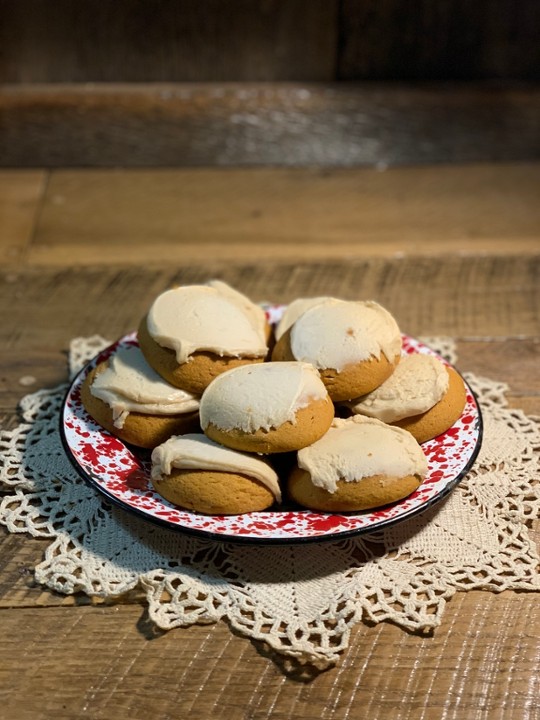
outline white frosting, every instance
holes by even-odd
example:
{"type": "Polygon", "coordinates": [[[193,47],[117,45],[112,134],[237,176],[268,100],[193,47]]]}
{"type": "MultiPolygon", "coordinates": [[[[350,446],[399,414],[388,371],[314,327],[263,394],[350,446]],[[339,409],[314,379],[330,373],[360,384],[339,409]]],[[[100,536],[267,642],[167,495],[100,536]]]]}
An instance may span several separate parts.
{"type": "Polygon", "coordinates": [[[292,326],[301,315],[309,309],[328,302],[334,300],[334,298],[323,296],[324,297],[306,298],[301,298],[294,300],[286,307],[280,320],[275,330],[275,334],[276,340],[279,340],[284,333],[292,326]]]}
{"type": "Polygon", "coordinates": [[[150,336],[161,346],[175,351],[178,363],[183,364],[195,351],[209,351],[220,356],[245,357],[263,357],[268,353],[265,333],[266,321],[264,311],[244,296],[220,281],[214,281],[204,285],[183,286],[166,291],[157,297],[151,307],[147,317],[147,325],[150,336]]]}
{"type": "Polygon", "coordinates": [[[151,475],[153,480],[158,480],[165,475],[169,475],[173,468],[184,469],[219,471],[244,474],[256,479],[266,486],[272,493],[279,503],[282,499],[277,475],[270,465],[257,457],[226,448],[214,442],[202,434],[188,434],[181,436],[175,436],[153,450],[151,475]]]}
{"type": "Polygon", "coordinates": [[[297,360],[311,363],[320,369],[330,368],[339,372],[347,365],[361,362],[374,357],[378,359],[382,352],[391,363],[400,354],[402,343],[400,331],[395,320],[390,313],[374,301],[356,302],[331,299],[304,312],[292,326],[290,340],[292,353],[297,360]]]}
{"type": "Polygon", "coordinates": [[[376,418],[387,423],[393,422],[425,412],[434,406],[443,396],[447,392],[449,384],[449,376],[442,362],[435,357],[424,354],[414,354],[403,357],[391,376],[380,386],[370,393],[347,404],[353,412],[376,418]]]}
{"type": "Polygon", "coordinates": [[[161,378],[146,362],[139,348],[135,346],[126,346],[119,348],[109,360],[107,369],[97,375],[90,389],[91,394],[109,405],[112,411],[114,425],[119,428],[123,427],[129,412],[156,415],[174,415],[197,411],[199,407],[199,400],[191,394],[174,387],[161,378]]]}
{"type": "Polygon", "coordinates": [[[239,429],[249,433],[262,429],[267,430],[278,427],[288,421],[296,423],[296,411],[309,405],[311,401],[324,399],[328,397],[326,389],[317,371],[310,364],[295,362],[270,362],[239,367],[228,371],[216,377],[205,390],[201,398],[200,411],[201,428],[206,429],[210,423],[224,430],[239,429]]]}
{"type": "Polygon", "coordinates": [[[385,475],[399,478],[413,475],[424,477],[427,471],[427,460],[421,448],[411,434],[400,428],[387,425],[375,419],[357,416],[345,420],[335,419],[331,427],[323,437],[310,446],[298,451],[298,466],[309,472],[313,484],[333,494],[336,490],[338,481],[356,482],[375,475],[385,475]]]}

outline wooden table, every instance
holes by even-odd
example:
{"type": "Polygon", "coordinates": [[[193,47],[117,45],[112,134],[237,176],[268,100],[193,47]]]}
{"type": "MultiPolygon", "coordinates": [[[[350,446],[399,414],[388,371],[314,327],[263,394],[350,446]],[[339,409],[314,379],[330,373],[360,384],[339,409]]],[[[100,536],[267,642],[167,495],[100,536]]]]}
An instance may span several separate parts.
{"type": "MultiPolygon", "coordinates": [[[[540,164],[372,170],[254,169],[131,171],[0,171],[0,340],[1,344],[0,413],[3,427],[14,427],[18,400],[29,391],[67,380],[66,353],[71,337],[96,333],[112,338],[134,328],[152,297],[173,281],[196,282],[219,276],[257,300],[286,302],[299,295],[332,294],[347,298],[373,297],[395,314],[403,330],[413,335],[449,335],[456,338],[460,368],[508,382],[510,404],[540,416],[540,164]]],[[[408,633],[390,624],[358,625],[339,666],[323,673],[292,670],[262,647],[232,633],[224,623],[162,633],[151,625],[144,607],[135,596],[113,604],[51,594],[34,583],[32,570],[46,548],[41,541],[0,531],[0,717],[12,720],[46,718],[223,718],[280,719],[335,718],[540,719],[540,604],[535,593],[458,593],[447,606],[442,625],[429,637],[408,633]]]]}

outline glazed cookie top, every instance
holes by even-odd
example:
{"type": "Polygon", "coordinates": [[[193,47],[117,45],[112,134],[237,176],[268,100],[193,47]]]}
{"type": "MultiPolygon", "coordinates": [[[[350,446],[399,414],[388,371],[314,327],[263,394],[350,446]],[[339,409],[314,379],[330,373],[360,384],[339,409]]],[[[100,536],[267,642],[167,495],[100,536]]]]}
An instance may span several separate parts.
{"type": "Polygon", "coordinates": [[[317,371],[309,363],[292,362],[271,362],[238,367],[217,376],[210,384],[201,397],[200,418],[202,428],[206,429],[210,423],[225,431],[236,429],[249,433],[262,429],[267,430],[278,427],[288,421],[295,423],[297,411],[308,406],[311,401],[326,399],[329,395],[317,371]]]}
{"type": "Polygon", "coordinates": [[[427,471],[427,460],[421,448],[411,434],[400,428],[387,425],[375,419],[357,415],[345,420],[335,419],[331,427],[323,437],[310,446],[298,451],[298,466],[310,473],[312,484],[333,493],[337,490],[337,481],[357,482],[363,478],[379,475],[401,478],[411,475],[424,477],[427,471]]]}
{"type": "Polygon", "coordinates": [[[266,318],[263,310],[237,291],[220,281],[212,281],[205,285],[183,286],[168,290],[158,296],[152,305],[147,316],[147,325],[149,333],[156,342],[163,347],[174,350],[179,364],[185,363],[195,351],[207,351],[223,356],[243,357],[247,356],[262,357],[268,352],[265,334],[266,318]]]}
{"type": "Polygon", "coordinates": [[[445,367],[441,361],[435,357],[417,353],[403,357],[391,376],[381,385],[369,394],[347,404],[353,412],[375,418],[387,423],[395,422],[407,417],[411,417],[431,409],[443,396],[447,392],[449,385],[449,377],[445,367]]]}
{"type": "Polygon", "coordinates": [[[381,351],[391,363],[401,352],[402,341],[400,332],[396,321],[388,311],[374,301],[357,302],[330,299],[313,307],[301,314],[292,326],[290,339],[291,351],[297,360],[310,362],[320,369],[332,368],[340,372],[345,366],[367,360],[372,357],[380,358],[381,351]]]}
{"type": "Polygon", "coordinates": [[[298,318],[310,308],[335,300],[335,298],[323,296],[312,298],[301,298],[294,300],[286,307],[280,320],[276,327],[275,332],[276,341],[290,328],[298,318]]]}
{"type": "Polygon", "coordinates": [[[257,457],[223,447],[201,434],[188,434],[181,436],[174,436],[153,450],[151,475],[153,480],[158,480],[164,475],[170,475],[172,468],[183,469],[217,471],[243,474],[258,480],[270,490],[279,503],[282,499],[277,475],[268,463],[257,457]]]}
{"type": "Polygon", "coordinates": [[[96,376],[90,388],[91,394],[109,405],[112,409],[114,425],[119,428],[123,427],[129,412],[156,415],[174,415],[197,411],[200,403],[196,397],[167,383],[147,364],[139,348],[135,346],[120,347],[109,360],[107,368],[96,376]]]}

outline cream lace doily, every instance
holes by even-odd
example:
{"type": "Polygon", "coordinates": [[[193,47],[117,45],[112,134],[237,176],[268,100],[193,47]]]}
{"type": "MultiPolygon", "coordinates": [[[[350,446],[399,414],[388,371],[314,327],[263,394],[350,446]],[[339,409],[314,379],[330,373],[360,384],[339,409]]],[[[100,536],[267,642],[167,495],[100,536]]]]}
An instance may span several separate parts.
{"type": "MultiPolygon", "coordinates": [[[[111,506],[77,475],[65,455],[59,435],[58,418],[66,386],[27,395],[21,403],[22,423],[13,430],[0,433],[0,521],[11,533],[27,533],[47,540],[44,560],[35,568],[36,581],[55,591],[113,598],[138,588],[146,594],[150,618],[162,629],[227,620],[233,628],[250,638],[262,641],[289,658],[323,668],[335,663],[348,644],[351,628],[363,619],[378,622],[388,619],[410,630],[429,630],[440,624],[446,602],[459,590],[540,590],[539,555],[528,530],[540,510],[540,489],[538,467],[539,427],[521,411],[507,408],[504,384],[470,374],[466,377],[479,398],[484,418],[484,441],[473,470],[444,501],[413,519],[395,525],[379,533],[338,542],[273,547],[218,544],[157,527],[111,506]]],[[[99,337],[75,339],[70,352],[70,369],[72,374],[107,343],[99,337]]],[[[431,337],[429,343],[454,362],[453,343],[431,337]]]]}

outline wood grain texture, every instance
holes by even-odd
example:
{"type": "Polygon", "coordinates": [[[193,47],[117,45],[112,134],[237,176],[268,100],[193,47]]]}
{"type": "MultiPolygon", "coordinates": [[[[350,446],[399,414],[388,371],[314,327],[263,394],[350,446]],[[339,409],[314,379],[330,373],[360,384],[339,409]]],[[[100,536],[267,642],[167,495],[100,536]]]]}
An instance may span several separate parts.
{"type": "MultiPolygon", "coordinates": [[[[508,382],[510,404],[540,415],[540,252],[526,238],[537,238],[536,167],[443,169],[441,174],[419,170],[366,174],[279,171],[276,176],[242,173],[148,174],[152,181],[129,174],[60,173],[52,179],[38,223],[29,209],[35,242],[19,263],[0,270],[0,423],[8,428],[16,424],[16,404],[28,391],[66,381],[66,352],[71,337],[96,333],[112,339],[134,328],[156,294],[173,283],[203,282],[212,276],[222,278],[258,301],[286,302],[300,295],[332,294],[347,298],[374,297],[394,312],[403,330],[413,335],[450,335],[457,338],[458,367],[508,382]],[[192,262],[157,253],[151,237],[159,236],[164,250],[183,245],[189,233],[202,246],[192,262]],[[306,253],[299,262],[283,257],[257,258],[254,250],[273,238],[277,246],[292,245],[306,253]],[[360,225],[364,230],[354,256],[340,254],[339,243],[360,225]],[[310,257],[312,236],[336,249],[334,255],[323,260],[310,257]],[[135,265],[126,257],[130,244],[140,261],[135,265]],[[75,265],[74,257],[97,261],[95,265],[75,265]],[[496,250],[489,251],[489,237],[497,238],[496,250]],[[359,247],[369,246],[369,256],[361,257],[359,247]],[[399,256],[386,252],[394,242],[399,256]]],[[[338,667],[322,673],[285,662],[263,646],[232,633],[224,622],[163,633],[154,628],[137,593],[102,606],[82,596],[66,597],[47,592],[33,581],[32,569],[43,557],[47,542],[0,530],[0,717],[7,720],[192,718],[196,720],[355,720],[359,717],[390,720],[534,720],[540,716],[540,610],[537,593],[459,593],[448,602],[441,626],[430,635],[410,634],[388,623],[358,625],[338,667]]]]}
{"type": "MultiPolygon", "coordinates": [[[[76,336],[98,333],[110,339],[135,329],[155,296],[168,287],[178,284],[204,282],[213,277],[222,279],[244,292],[255,301],[287,302],[299,296],[336,295],[345,298],[378,300],[395,315],[403,331],[413,335],[448,335],[461,337],[498,336],[537,337],[540,333],[540,256],[492,258],[481,257],[450,257],[443,262],[436,258],[375,259],[295,264],[277,263],[234,265],[216,262],[177,268],[114,268],[30,269],[19,273],[17,280],[0,283],[0,307],[10,308],[0,328],[0,341],[5,352],[26,354],[39,353],[41,357],[53,347],[50,373],[55,376],[60,353],[67,351],[69,341],[76,336]]],[[[24,374],[33,374],[28,367],[24,374]]]]}
{"type": "Polygon", "coordinates": [[[0,82],[120,82],[262,80],[332,80],[335,72],[337,31],[337,0],[267,0],[255,3],[248,0],[159,0],[149,3],[132,0],[116,0],[112,3],[89,0],[56,0],[52,3],[41,0],[4,0],[0,5],[0,43],[4,61],[0,67],[0,82]]]}
{"type": "Polygon", "coordinates": [[[233,261],[252,259],[315,260],[348,257],[411,255],[439,256],[441,252],[466,255],[532,252],[540,250],[540,164],[486,165],[462,167],[395,168],[384,172],[367,169],[318,170],[314,169],[264,169],[234,170],[216,169],[133,171],[52,171],[31,246],[25,258],[27,263],[43,266],[71,264],[160,264],[169,261],[182,266],[212,257],[233,261]]]}
{"type": "Polygon", "coordinates": [[[431,637],[409,635],[389,624],[356,627],[350,649],[340,666],[322,674],[283,667],[272,662],[264,648],[233,635],[224,624],[162,633],[152,629],[140,606],[53,608],[40,610],[41,622],[36,626],[34,609],[0,610],[4,631],[0,640],[0,699],[6,717],[28,720],[69,719],[89,716],[96,720],[192,717],[196,720],[238,718],[285,720],[353,720],[361,707],[362,717],[413,720],[445,717],[457,720],[504,720],[535,717],[538,707],[539,648],[537,635],[531,630],[540,623],[539,607],[534,595],[506,593],[496,597],[488,593],[472,592],[455,596],[447,607],[442,624],[431,637]]]}
{"type": "Polygon", "coordinates": [[[39,210],[41,201],[46,185],[46,172],[39,170],[34,171],[23,170],[19,171],[0,171],[0,263],[4,266],[20,262],[31,240],[39,210]]]}
{"type": "Polygon", "coordinates": [[[513,338],[484,338],[477,340],[471,339],[459,340],[458,347],[459,367],[510,385],[510,391],[514,402],[518,402],[522,398],[527,398],[530,402],[534,398],[539,404],[538,410],[536,414],[540,415],[540,336],[526,340],[515,337],[513,338]]]}
{"type": "Polygon", "coordinates": [[[2,52],[0,82],[104,82],[256,80],[417,79],[540,78],[539,7],[535,0],[479,0],[474,3],[458,0],[420,1],[412,5],[404,0],[266,0],[257,3],[244,0],[157,0],[149,4],[133,0],[117,0],[113,3],[80,0],[75,4],[66,0],[4,0],[0,5],[0,45],[2,52]]]}
{"type": "Polygon", "coordinates": [[[295,166],[373,166],[496,161],[528,161],[540,159],[539,123],[540,111],[540,90],[537,86],[348,84],[219,83],[195,84],[7,85],[0,89],[0,165],[6,167],[157,167],[260,165],[295,166]]]}
{"type": "Polygon", "coordinates": [[[340,6],[338,77],[349,80],[368,79],[374,80],[419,79],[457,80],[462,79],[501,78],[540,79],[540,6],[534,2],[514,2],[510,0],[479,0],[472,4],[466,0],[440,0],[436,3],[421,0],[412,6],[407,0],[343,0],[340,6]]]}

